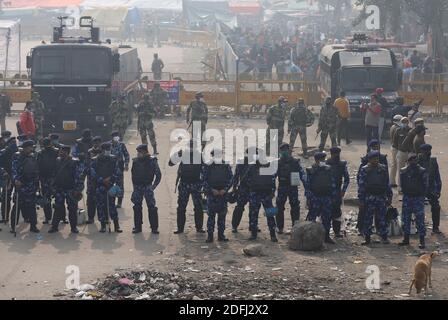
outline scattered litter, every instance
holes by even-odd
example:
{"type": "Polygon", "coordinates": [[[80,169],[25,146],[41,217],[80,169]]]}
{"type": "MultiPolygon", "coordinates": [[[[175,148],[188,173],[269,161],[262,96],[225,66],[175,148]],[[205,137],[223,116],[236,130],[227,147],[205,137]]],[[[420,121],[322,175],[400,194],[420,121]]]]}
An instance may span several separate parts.
{"type": "Polygon", "coordinates": [[[93,290],[96,288],[93,285],[89,284],[84,284],[80,286],[79,289],[81,291],[87,292],[88,291],[93,290]]]}
{"type": "Polygon", "coordinates": [[[357,264],[361,264],[364,262],[360,260],[356,260],[352,263],[357,264]]]}

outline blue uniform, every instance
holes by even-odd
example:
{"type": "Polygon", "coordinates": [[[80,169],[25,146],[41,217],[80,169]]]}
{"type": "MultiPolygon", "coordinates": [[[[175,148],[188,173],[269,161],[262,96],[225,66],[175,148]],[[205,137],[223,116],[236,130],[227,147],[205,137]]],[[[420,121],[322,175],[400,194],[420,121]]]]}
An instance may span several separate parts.
{"type": "Polygon", "coordinates": [[[234,190],[236,190],[236,205],[233,212],[232,219],[232,227],[235,231],[237,229],[241,222],[245,206],[249,203],[249,197],[250,193],[247,176],[248,174],[249,166],[246,160],[246,163],[237,164],[233,181],[234,190]]]}
{"type": "Polygon", "coordinates": [[[91,176],[96,185],[96,196],[98,219],[103,223],[109,221],[109,218],[113,220],[118,220],[118,213],[115,204],[115,198],[108,194],[109,188],[118,182],[121,172],[119,168],[117,159],[113,156],[100,155],[93,159],[92,159],[90,171],[91,176]],[[110,178],[110,182],[107,186],[104,181],[106,178],[110,178]]]}
{"type": "Polygon", "coordinates": [[[405,235],[410,235],[412,213],[415,213],[417,230],[421,237],[426,235],[424,206],[425,196],[427,192],[428,184],[428,175],[426,170],[418,165],[412,166],[408,166],[400,170],[400,181],[403,194],[402,219],[403,231],[405,235]]]}
{"type": "Polygon", "coordinates": [[[117,159],[120,171],[120,175],[118,181],[117,180],[117,184],[124,192],[124,168],[128,166],[130,161],[130,157],[127,149],[125,144],[121,142],[112,142],[111,140],[111,154],[115,156],[117,159]]]}
{"type": "Polygon", "coordinates": [[[431,206],[432,218],[433,226],[433,230],[438,230],[440,223],[440,213],[441,209],[440,205],[439,200],[441,194],[442,186],[442,182],[438,165],[436,157],[426,157],[421,154],[420,153],[418,161],[419,165],[427,170],[428,182],[428,187],[426,196],[431,206]]]}
{"type": "Polygon", "coordinates": [[[11,208],[11,201],[13,190],[13,186],[11,186],[12,166],[12,160],[13,156],[18,150],[16,143],[9,143],[4,149],[0,150],[0,167],[5,170],[9,177],[1,191],[3,201],[1,201],[1,208],[2,220],[6,221],[9,219],[9,215],[11,208]]]}
{"type": "Polygon", "coordinates": [[[325,163],[330,166],[332,170],[332,173],[336,183],[336,192],[332,200],[332,211],[331,216],[332,220],[333,230],[336,234],[339,234],[341,226],[341,219],[342,213],[341,209],[342,201],[343,200],[341,195],[346,193],[350,182],[350,178],[346,161],[335,161],[332,159],[330,159],[325,163]]]}
{"type": "Polygon", "coordinates": [[[76,228],[77,224],[77,215],[78,205],[77,201],[70,196],[70,192],[82,192],[84,187],[83,174],[85,172],[84,163],[76,159],[69,158],[64,160],[58,157],[54,173],[52,178],[55,201],[55,214],[52,223],[53,229],[57,229],[60,222],[65,215],[65,204],[67,204],[69,216],[69,219],[72,230],[76,228]]]}
{"type": "MultiPolygon", "coordinates": [[[[276,190],[275,179],[276,181],[276,174],[262,174],[261,169],[263,165],[255,164],[250,166],[250,170],[248,174],[248,183],[250,187],[249,202],[249,229],[254,236],[258,231],[258,218],[261,205],[266,209],[273,208],[273,204],[272,199],[276,190]]],[[[275,217],[271,216],[267,218],[267,222],[271,235],[275,235],[275,228],[276,226],[275,217]]]]}
{"type": "Polygon", "coordinates": [[[45,221],[51,221],[52,217],[52,198],[54,195],[53,185],[54,181],[54,177],[56,165],[56,160],[58,157],[58,150],[53,147],[41,149],[37,154],[37,158],[39,169],[39,177],[42,195],[45,199],[46,203],[43,208],[45,216],[45,221]]]}
{"type": "MultiPolygon", "coordinates": [[[[30,222],[30,225],[35,227],[37,223],[36,204],[36,193],[39,187],[39,176],[37,160],[35,154],[26,155],[22,152],[18,152],[13,156],[12,165],[12,180],[14,184],[19,180],[23,185],[19,188],[15,188],[14,203],[22,213],[23,217],[30,222]],[[17,195],[18,197],[18,204],[17,201],[17,195]]],[[[14,220],[16,208],[13,208],[11,222],[15,221],[14,220]]]]}
{"type": "Polygon", "coordinates": [[[207,231],[209,235],[214,233],[216,215],[218,216],[217,223],[219,235],[223,235],[225,228],[225,220],[227,212],[227,201],[226,196],[214,196],[211,190],[224,190],[226,191],[230,189],[232,182],[233,174],[230,165],[226,164],[217,164],[213,163],[209,165],[204,165],[202,175],[204,192],[205,190],[207,197],[208,214],[207,227],[207,231]]]}
{"type": "Polygon", "coordinates": [[[288,198],[291,209],[290,214],[292,224],[293,224],[300,219],[300,203],[298,195],[298,186],[291,186],[291,173],[298,173],[303,185],[306,186],[306,180],[305,173],[300,163],[300,159],[296,159],[291,156],[284,158],[280,158],[278,165],[278,175],[277,175],[279,183],[277,193],[276,205],[278,209],[278,213],[276,217],[276,223],[279,230],[283,230],[284,226],[284,216],[285,204],[288,198]]]}
{"type": "Polygon", "coordinates": [[[326,165],[321,167],[314,165],[307,169],[306,182],[306,196],[308,203],[309,212],[306,221],[316,221],[317,217],[320,216],[323,225],[327,233],[330,231],[331,225],[332,201],[336,195],[337,189],[336,182],[332,174],[330,166],[326,165]]]}
{"type": "Polygon", "coordinates": [[[148,209],[148,216],[151,228],[154,232],[158,230],[158,208],[156,207],[156,203],[154,195],[154,191],[159,184],[162,176],[157,160],[157,158],[148,155],[142,158],[134,158],[131,169],[133,186],[133,192],[131,198],[133,204],[135,229],[140,230],[143,223],[142,212],[143,208],[142,207],[143,199],[145,199],[148,209]]]}
{"type": "Polygon", "coordinates": [[[358,198],[360,203],[364,205],[364,214],[362,226],[362,233],[366,236],[370,236],[372,232],[373,219],[375,215],[377,218],[378,225],[377,225],[379,233],[383,238],[387,237],[388,232],[387,231],[386,217],[387,207],[392,201],[393,194],[390,186],[388,170],[386,166],[380,164],[375,167],[368,165],[362,167],[359,173],[358,192],[358,198]]]}
{"type": "MultiPolygon", "coordinates": [[[[87,170],[87,203],[88,219],[93,222],[97,210],[96,199],[96,186],[95,179],[92,178],[91,174],[91,170],[87,170]]],[[[101,149],[99,148],[91,148],[89,151],[89,159],[93,159],[101,153],[101,149]]]]}

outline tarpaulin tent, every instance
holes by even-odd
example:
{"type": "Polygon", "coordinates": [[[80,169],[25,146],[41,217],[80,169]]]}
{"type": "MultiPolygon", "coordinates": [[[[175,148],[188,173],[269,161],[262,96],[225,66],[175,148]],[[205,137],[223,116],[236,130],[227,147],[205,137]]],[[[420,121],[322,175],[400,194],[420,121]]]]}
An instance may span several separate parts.
{"type": "Polygon", "coordinates": [[[73,6],[80,6],[85,0],[6,0],[8,1],[3,1],[2,5],[2,9],[6,9],[13,8],[11,9],[24,8],[55,8],[73,6]]]}
{"type": "Polygon", "coordinates": [[[221,22],[232,28],[237,26],[236,16],[230,11],[228,1],[226,0],[184,0],[183,5],[183,12],[185,17],[190,24],[199,24],[197,23],[211,24],[217,21],[221,22]]]}
{"type": "Polygon", "coordinates": [[[20,50],[20,25],[19,21],[4,20],[0,20],[0,73],[10,77],[19,72],[21,68],[21,63],[20,59],[21,55],[20,50]]]}
{"type": "Polygon", "coordinates": [[[128,13],[128,7],[97,7],[95,8],[87,9],[82,11],[82,16],[90,16],[94,18],[95,25],[101,27],[102,29],[115,30],[119,30],[126,21],[128,13]]]}

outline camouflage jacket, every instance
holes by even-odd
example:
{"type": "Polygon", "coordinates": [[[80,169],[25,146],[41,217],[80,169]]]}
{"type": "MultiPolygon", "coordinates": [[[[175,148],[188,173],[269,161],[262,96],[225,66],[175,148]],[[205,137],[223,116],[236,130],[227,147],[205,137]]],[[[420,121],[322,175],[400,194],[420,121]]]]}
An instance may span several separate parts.
{"type": "Polygon", "coordinates": [[[278,105],[270,107],[267,113],[267,120],[266,118],[267,123],[270,128],[283,128],[285,123],[286,113],[285,109],[278,105]]]}
{"type": "Polygon", "coordinates": [[[187,121],[199,121],[204,122],[206,123],[208,119],[208,110],[207,105],[203,102],[201,102],[196,100],[191,102],[187,110],[187,121]]]}
{"type": "Polygon", "coordinates": [[[320,112],[318,128],[322,131],[331,131],[336,130],[337,126],[338,116],[338,111],[335,107],[331,106],[329,107],[323,106],[320,112]]]}
{"type": "Polygon", "coordinates": [[[150,102],[147,102],[143,101],[141,102],[140,102],[137,108],[138,122],[138,128],[141,129],[148,128],[152,125],[152,121],[155,115],[154,105],[150,102]]]}
{"type": "Polygon", "coordinates": [[[126,124],[128,120],[128,107],[126,103],[124,102],[122,103],[116,100],[114,100],[111,104],[109,108],[111,118],[113,123],[122,123],[126,124]]]}

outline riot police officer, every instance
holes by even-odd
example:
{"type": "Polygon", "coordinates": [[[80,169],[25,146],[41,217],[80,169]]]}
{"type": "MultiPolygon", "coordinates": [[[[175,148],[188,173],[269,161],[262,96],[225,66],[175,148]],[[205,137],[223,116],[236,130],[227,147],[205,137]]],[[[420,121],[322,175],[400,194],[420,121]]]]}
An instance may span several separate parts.
{"type": "Polygon", "coordinates": [[[111,218],[114,223],[114,231],[118,233],[123,232],[120,228],[118,214],[115,202],[116,195],[110,192],[114,186],[119,180],[121,174],[116,156],[111,155],[111,143],[104,143],[101,145],[102,153],[93,159],[91,163],[91,176],[95,183],[96,187],[96,196],[98,219],[100,220],[101,226],[100,232],[102,233],[106,232],[106,227],[109,222],[111,218]]]}
{"type": "Polygon", "coordinates": [[[349,183],[350,179],[347,166],[347,162],[340,159],[341,149],[338,147],[333,147],[330,151],[331,157],[327,160],[326,164],[330,166],[332,172],[333,178],[336,184],[337,191],[334,195],[332,202],[332,212],[331,216],[333,231],[336,238],[342,238],[341,231],[341,223],[342,213],[341,209],[342,201],[348,188],[349,183]]]}
{"type": "Polygon", "coordinates": [[[142,232],[142,204],[144,198],[147,204],[149,221],[152,233],[157,234],[159,233],[158,228],[159,223],[158,218],[158,210],[154,196],[154,192],[161,180],[161,172],[156,158],[149,155],[148,149],[147,145],[139,145],[136,149],[138,154],[136,158],[133,159],[131,171],[132,175],[133,191],[131,201],[132,199],[134,214],[134,227],[132,232],[135,234],[142,232]]]}
{"type": "Polygon", "coordinates": [[[432,145],[425,144],[420,146],[420,153],[418,157],[418,164],[427,170],[428,178],[428,188],[426,196],[431,206],[432,218],[432,224],[433,222],[432,231],[433,234],[442,234],[439,228],[440,224],[440,215],[441,207],[440,209],[439,199],[441,194],[442,184],[437,158],[431,156],[432,145]]]}
{"type": "MultiPolygon", "coordinates": [[[[270,163],[262,164],[260,160],[260,155],[262,156],[262,150],[259,150],[253,165],[250,165],[250,169],[248,175],[248,183],[250,187],[249,202],[249,229],[251,233],[249,240],[256,240],[258,231],[258,216],[261,205],[263,205],[265,211],[269,211],[274,207],[272,201],[276,190],[275,181],[277,172],[270,172],[274,169],[270,165],[270,163]]],[[[270,232],[271,242],[278,242],[276,235],[276,227],[275,216],[266,214],[268,227],[270,232]]]]}
{"type": "Polygon", "coordinates": [[[206,128],[208,120],[208,108],[204,100],[204,96],[202,92],[197,92],[195,95],[195,100],[191,102],[187,109],[186,114],[186,121],[188,125],[192,127],[192,131],[194,127],[193,125],[195,121],[200,122],[201,128],[200,137],[194,137],[192,138],[202,140],[202,135],[206,128]]]}
{"type": "MultiPolygon", "coordinates": [[[[90,160],[88,156],[88,150],[93,147],[91,146],[93,145],[92,138],[92,134],[90,129],[84,129],[82,133],[82,137],[76,140],[75,145],[73,152],[73,157],[77,158],[82,162],[84,162],[84,166],[87,167],[89,166],[89,162],[90,160]]],[[[59,141],[54,141],[57,139],[53,139],[54,143],[59,143],[59,141]]],[[[53,138],[57,138],[54,135],[53,138]]]]}
{"type": "Polygon", "coordinates": [[[370,151],[368,155],[368,164],[362,168],[359,174],[358,189],[358,197],[360,205],[364,212],[363,225],[362,232],[365,238],[363,245],[369,245],[371,242],[371,238],[373,219],[376,214],[377,216],[377,224],[378,230],[384,244],[389,244],[388,233],[386,226],[386,216],[387,206],[390,206],[392,202],[392,190],[389,183],[389,174],[386,166],[379,163],[379,159],[380,153],[377,151],[370,151]]]}
{"type": "Polygon", "coordinates": [[[278,100],[278,104],[269,108],[267,112],[267,116],[266,120],[268,127],[266,138],[267,148],[266,150],[269,150],[270,142],[270,130],[278,130],[276,135],[274,139],[277,139],[278,145],[279,147],[283,143],[284,131],[284,127],[287,107],[288,101],[285,97],[281,96],[278,100]]]}
{"type": "MultiPolygon", "coordinates": [[[[124,193],[124,171],[128,171],[130,158],[128,151],[125,144],[120,141],[120,135],[118,131],[114,131],[111,135],[112,139],[111,144],[111,154],[116,157],[119,166],[120,174],[119,181],[118,179],[117,184],[121,189],[124,193]]],[[[123,197],[118,197],[118,201],[117,208],[121,208],[122,204],[123,197]]]]}
{"type": "Polygon", "coordinates": [[[291,220],[293,225],[300,220],[300,203],[298,195],[298,187],[301,180],[304,187],[306,185],[305,174],[299,160],[292,157],[289,144],[283,143],[280,147],[280,158],[278,164],[278,185],[276,205],[278,209],[278,212],[276,218],[276,222],[279,234],[283,234],[284,224],[284,213],[286,200],[289,199],[291,220]]]}
{"type": "Polygon", "coordinates": [[[14,206],[11,217],[11,222],[12,232],[15,232],[16,228],[16,221],[19,219],[16,216],[16,211],[21,211],[24,219],[30,223],[30,232],[37,233],[41,232],[37,228],[36,199],[36,195],[39,185],[39,174],[37,160],[34,151],[34,141],[28,140],[23,142],[21,151],[17,152],[13,157],[12,164],[12,180],[15,187],[14,206]]]}
{"type": "Polygon", "coordinates": [[[310,112],[307,108],[303,99],[299,99],[297,104],[291,110],[289,119],[288,124],[288,132],[290,135],[290,148],[293,149],[296,141],[297,135],[300,135],[302,149],[304,158],[308,158],[307,135],[307,127],[310,120],[311,120],[309,116],[310,112]]]}
{"type": "Polygon", "coordinates": [[[75,234],[79,233],[77,226],[77,220],[78,202],[82,197],[82,192],[84,185],[82,179],[82,175],[84,171],[83,165],[84,164],[77,159],[73,159],[70,155],[70,146],[61,145],[59,149],[59,156],[57,159],[53,177],[53,185],[55,201],[55,214],[52,221],[52,226],[48,233],[53,233],[58,232],[58,226],[60,222],[65,214],[65,204],[67,204],[69,220],[70,222],[71,232],[75,234]]]}
{"type": "Polygon", "coordinates": [[[11,199],[14,187],[11,180],[12,176],[12,160],[14,155],[18,150],[16,138],[12,137],[6,138],[5,136],[4,144],[4,148],[0,150],[0,167],[4,169],[8,176],[5,179],[4,185],[2,189],[2,200],[1,207],[2,219],[6,224],[9,220],[9,215],[11,208],[11,199]]]}
{"type": "Polygon", "coordinates": [[[157,146],[156,137],[154,130],[153,118],[155,117],[155,113],[154,105],[150,99],[150,95],[145,93],[143,100],[139,104],[137,108],[138,122],[138,130],[141,137],[142,144],[148,144],[147,135],[149,138],[150,142],[153,149],[153,154],[158,154],[157,150],[157,146]]]}
{"type": "Polygon", "coordinates": [[[51,143],[51,139],[47,137],[42,140],[42,148],[37,154],[37,159],[39,170],[39,177],[42,196],[44,199],[45,204],[43,207],[45,218],[43,224],[48,224],[52,219],[52,198],[53,194],[54,174],[56,169],[58,154],[58,150],[51,143]]]}
{"type": "Polygon", "coordinates": [[[225,226],[225,220],[227,212],[227,198],[226,200],[227,192],[231,186],[233,174],[230,165],[225,163],[222,159],[218,159],[218,154],[220,151],[215,150],[211,152],[214,158],[210,164],[205,164],[203,168],[203,187],[207,197],[208,214],[207,229],[208,236],[206,242],[208,243],[213,242],[216,216],[217,214],[218,236],[218,241],[226,242],[229,240],[224,236],[225,226]]]}
{"type": "MultiPolygon", "coordinates": [[[[87,170],[87,205],[88,219],[86,224],[90,224],[94,223],[94,220],[96,212],[96,186],[95,181],[92,177],[91,172],[89,167],[87,170]]],[[[95,136],[92,140],[93,147],[88,150],[88,157],[90,160],[96,157],[101,154],[102,150],[101,151],[102,138],[99,136],[95,136]]]]}
{"type": "MultiPolygon", "coordinates": [[[[203,229],[203,220],[204,218],[201,192],[202,188],[201,175],[203,165],[201,152],[195,144],[194,140],[190,140],[189,149],[179,150],[178,155],[180,159],[177,175],[177,180],[178,184],[177,188],[178,192],[177,221],[177,229],[173,234],[180,234],[184,232],[184,230],[186,219],[186,209],[191,195],[194,207],[194,217],[196,232],[201,233],[206,233],[203,229]],[[188,161],[182,161],[184,151],[188,156],[188,161]],[[195,164],[195,158],[199,162],[195,164]]],[[[178,163],[173,162],[174,159],[169,159],[169,166],[174,166],[178,163]]]]}
{"type": "Polygon", "coordinates": [[[424,205],[428,184],[428,178],[426,169],[418,165],[418,159],[416,154],[408,154],[408,165],[400,170],[400,175],[401,189],[403,193],[402,220],[404,239],[400,244],[401,246],[409,245],[410,232],[411,226],[411,218],[413,213],[415,214],[417,230],[419,235],[420,241],[419,249],[425,249],[425,237],[426,233],[425,224],[425,218],[424,205]]]}
{"type": "Polygon", "coordinates": [[[327,243],[334,244],[335,242],[331,239],[329,234],[331,225],[332,200],[334,197],[337,190],[336,183],[333,177],[331,167],[325,163],[326,156],[326,152],[319,152],[314,155],[315,163],[310,167],[306,169],[306,195],[309,211],[306,221],[316,221],[317,217],[320,216],[326,232],[325,242],[327,243]]]}

